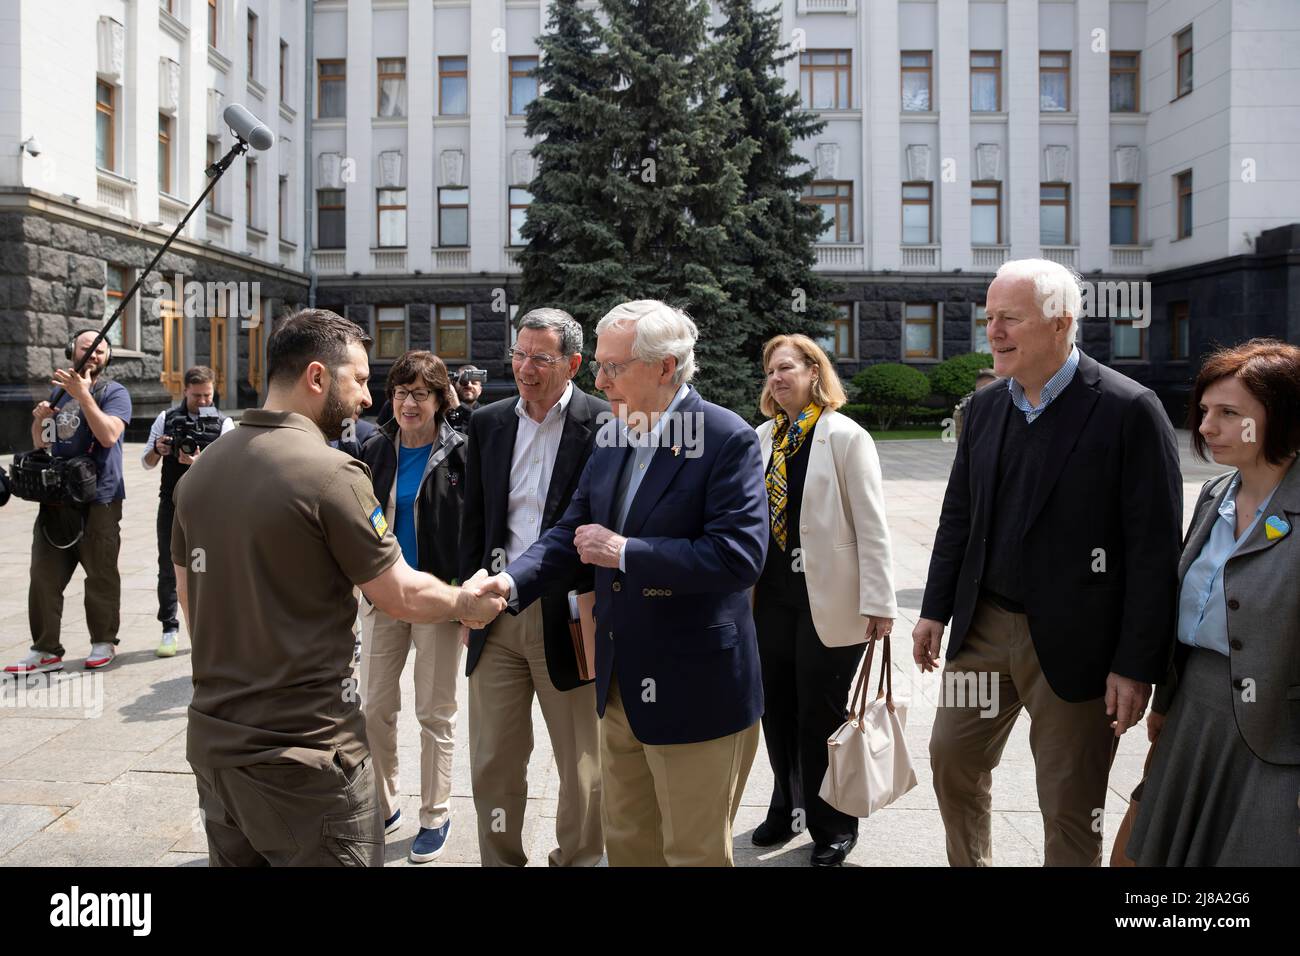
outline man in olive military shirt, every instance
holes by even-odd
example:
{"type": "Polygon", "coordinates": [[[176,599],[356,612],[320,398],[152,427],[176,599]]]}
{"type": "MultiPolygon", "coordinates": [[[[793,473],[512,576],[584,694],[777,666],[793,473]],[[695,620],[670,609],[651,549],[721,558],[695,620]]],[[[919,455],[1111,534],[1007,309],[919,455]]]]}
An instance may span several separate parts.
{"type": "Polygon", "coordinates": [[[213,866],[382,865],[383,830],[352,668],[355,585],[386,614],[416,623],[458,620],[481,627],[503,609],[502,599],[446,584],[405,564],[363,464],[328,445],[368,404],[366,333],[328,310],[304,310],[282,321],[268,342],[268,394],[264,408],[246,412],[240,426],[205,452],[176,485],[172,548],[180,601],[191,634],[194,693],[188,716],[187,757],[194,771],[213,866]]]}

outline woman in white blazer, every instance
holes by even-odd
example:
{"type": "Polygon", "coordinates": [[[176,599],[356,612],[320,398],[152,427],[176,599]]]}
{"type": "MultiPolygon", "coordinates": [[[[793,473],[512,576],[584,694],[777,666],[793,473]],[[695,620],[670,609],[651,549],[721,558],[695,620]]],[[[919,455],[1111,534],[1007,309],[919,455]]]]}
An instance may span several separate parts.
{"type": "Polygon", "coordinates": [[[805,827],[813,837],[812,866],[840,865],[856,843],[859,821],[830,806],[817,795],[827,768],[827,739],[846,718],[847,698],[868,639],[889,636],[896,614],[890,540],[885,514],[881,470],[873,441],[864,428],[835,410],[847,401],[844,390],[826,352],[804,335],[781,335],[765,343],[763,358],[766,379],[760,403],[762,412],[772,418],[757,428],[764,455],[771,533],[765,566],[755,590],[755,617],[765,697],[764,736],[776,783],[766,820],[753,833],[753,843],[760,847],[780,844],[805,827]]]}

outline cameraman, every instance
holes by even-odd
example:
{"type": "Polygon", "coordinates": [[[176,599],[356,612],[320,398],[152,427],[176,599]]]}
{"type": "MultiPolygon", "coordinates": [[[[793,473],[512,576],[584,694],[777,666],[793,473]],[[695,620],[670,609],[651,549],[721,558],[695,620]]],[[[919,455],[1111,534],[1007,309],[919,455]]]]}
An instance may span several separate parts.
{"type": "Polygon", "coordinates": [[[199,409],[209,409],[214,413],[215,372],[207,366],[194,366],[185,372],[183,401],[174,408],[160,413],[152,424],[142,461],[145,469],[152,469],[162,462],[156,529],[158,548],[158,574],[157,593],[159,608],[157,617],[163,628],[162,640],[156,652],[158,657],[171,657],[175,655],[179,628],[176,588],[170,545],[174,508],[172,497],[176,484],[207,446],[234,427],[234,420],[219,413],[202,415],[199,409]],[[187,432],[196,446],[192,455],[177,446],[173,436],[187,432]]]}
{"type": "Polygon", "coordinates": [[[487,373],[473,365],[465,365],[460,368],[453,379],[453,392],[444,418],[450,426],[463,434],[467,434],[470,416],[477,407],[487,373]]]}
{"type": "MultiPolygon", "coordinates": [[[[4,669],[6,673],[36,673],[62,670],[64,649],[60,642],[63,592],[79,563],[85,571],[84,609],[92,647],[84,665],[88,670],[104,667],[114,659],[120,621],[121,583],[117,564],[120,547],[120,526],[124,493],[122,435],[133,414],[130,396],[123,384],[99,377],[112,356],[108,342],[100,341],[79,375],[72,368],[56,370],[51,384],[65,391],[54,406],[44,400],[33,409],[32,439],[35,449],[48,449],[52,456],[66,458],[89,455],[97,469],[96,493],[92,502],[84,507],[71,504],[41,505],[34,527],[28,603],[29,623],[33,641],[29,655],[4,669]]],[[[77,334],[65,351],[74,364],[89,352],[98,330],[87,330],[77,334]]]]}

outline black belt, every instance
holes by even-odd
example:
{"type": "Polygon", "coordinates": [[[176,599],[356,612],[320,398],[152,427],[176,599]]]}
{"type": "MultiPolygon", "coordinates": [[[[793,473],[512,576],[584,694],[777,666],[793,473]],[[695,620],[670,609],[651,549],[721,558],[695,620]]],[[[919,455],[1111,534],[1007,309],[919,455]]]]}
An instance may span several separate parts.
{"type": "Polygon", "coordinates": [[[1009,613],[1026,614],[1025,606],[1020,602],[1014,600],[985,588],[981,590],[981,597],[987,600],[999,608],[1009,613]]]}

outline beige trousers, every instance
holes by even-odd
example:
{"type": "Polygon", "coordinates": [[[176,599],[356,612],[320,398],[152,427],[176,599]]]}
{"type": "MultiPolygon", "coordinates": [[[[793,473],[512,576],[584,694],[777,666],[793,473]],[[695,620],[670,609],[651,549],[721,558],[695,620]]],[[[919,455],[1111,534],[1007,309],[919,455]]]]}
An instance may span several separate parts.
{"type": "Polygon", "coordinates": [[[977,687],[987,688],[985,704],[996,699],[996,706],[980,707],[964,689],[959,700],[942,699],[933,726],[930,749],[934,785],[945,829],[949,863],[954,866],[991,866],[991,770],[998,765],[1005,743],[1022,708],[1031,716],[1030,739],[1045,837],[1045,863],[1049,866],[1100,866],[1102,851],[1102,820],[1109,772],[1117,742],[1106,715],[1104,697],[1072,704],[1057,696],[1042,673],[1029,630],[1027,616],[1006,611],[985,600],[979,600],[968,635],[956,656],[944,666],[944,687],[957,686],[947,675],[975,675],[977,687]]]}
{"type": "Polygon", "coordinates": [[[478,661],[469,678],[469,728],[472,785],[477,817],[481,863],[485,866],[525,866],[528,860],[523,844],[523,826],[528,794],[527,768],[533,747],[532,702],[536,693],[551,743],[560,782],[555,827],[557,846],[547,857],[551,866],[595,866],[604,852],[601,819],[602,795],[594,683],[564,692],[554,688],[546,666],[540,601],[517,615],[502,614],[495,622],[478,661]]]}
{"type": "Polygon", "coordinates": [[[415,650],[414,672],[415,710],[420,727],[420,827],[439,828],[448,819],[457,708],[456,695],[457,675],[463,651],[456,622],[414,624],[398,621],[377,608],[363,618],[360,676],[363,711],[383,818],[387,820],[400,805],[397,720],[401,705],[400,680],[412,646],[415,650]]]}
{"type": "Polygon", "coordinates": [[[615,678],[610,688],[604,717],[600,722],[602,780],[604,784],[604,820],[609,866],[733,866],[732,827],[757,748],[760,723],[724,737],[689,744],[645,745],[636,739],[628,722],[615,678]]]}

